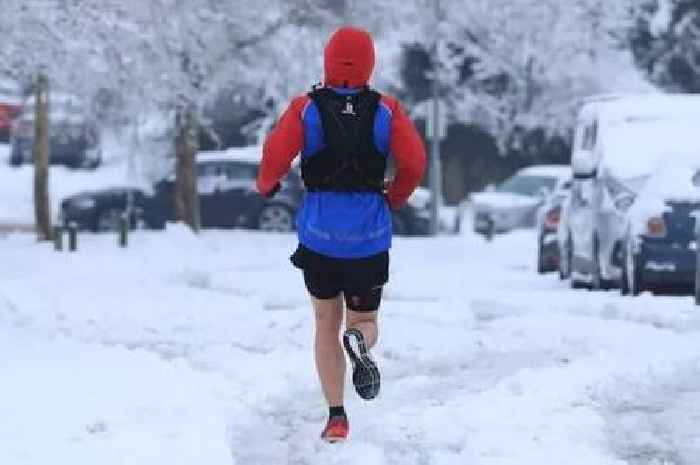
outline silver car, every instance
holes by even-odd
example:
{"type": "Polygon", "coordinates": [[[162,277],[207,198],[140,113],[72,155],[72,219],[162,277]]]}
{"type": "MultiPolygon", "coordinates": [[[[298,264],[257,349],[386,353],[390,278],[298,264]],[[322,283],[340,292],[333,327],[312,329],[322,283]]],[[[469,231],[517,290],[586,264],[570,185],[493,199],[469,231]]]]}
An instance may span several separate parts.
{"type": "Polygon", "coordinates": [[[549,194],[558,189],[571,175],[570,167],[563,165],[538,165],[522,169],[499,185],[488,189],[484,192],[476,193],[471,196],[471,202],[474,216],[473,221],[473,227],[475,232],[486,235],[505,232],[518,228],[531,228],[535,226],[537,211],[549,194]]]}

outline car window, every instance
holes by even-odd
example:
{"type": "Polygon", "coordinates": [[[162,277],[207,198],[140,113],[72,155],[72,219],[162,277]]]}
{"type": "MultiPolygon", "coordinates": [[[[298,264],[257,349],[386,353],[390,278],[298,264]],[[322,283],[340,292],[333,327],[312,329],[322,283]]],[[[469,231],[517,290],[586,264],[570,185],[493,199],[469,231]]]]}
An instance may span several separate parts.
{"type": "Polygon", "coordinates": [[[502,183],[496,190],[500,192],[504,192],[531,196],[535,196],[539,194],[544,186],[552,192],[555,187],[557,178],[545,176],[515,175],[502,183]]]}
{"type": "Polygon", "coordinates": [[[211,177],[218,176],[223,174],[223,169],[219,164],[213,163],[203,163],[197,165],[197,177],[211,177]]]}
{"type": "Polygon", "coordinates": [[[257,165],[238,163],[227,163],[224,168],[225,175],[228,180],[254,180],[257,176],[257,165]]]}

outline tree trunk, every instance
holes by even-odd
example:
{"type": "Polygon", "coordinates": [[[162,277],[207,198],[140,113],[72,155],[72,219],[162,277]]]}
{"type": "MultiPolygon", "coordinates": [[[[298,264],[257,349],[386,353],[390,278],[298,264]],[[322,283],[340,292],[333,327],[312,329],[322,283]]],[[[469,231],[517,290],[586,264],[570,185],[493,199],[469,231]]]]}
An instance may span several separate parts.
{"type": "Polygon", "coordinates": [[[198,129],[197,118],[190,104],[178,112],[176,124],[177,129],[176,142],[176,168],[175,207],[178,220],[185,222],[195,232],[199,232],[201,225],[199,203],[196,180],[195,165],[195,158],[198,151],[198,129]]]}
{"type": "Polygon", "coordinates": [[[35,171],[34,180],[34,200],[36,229],[39,241],[45,241],[52,240],[52,233],[48,184],[49,144],[49,85],[47,76],[40,74],[37,80],[35,88],[35,133],[33,153],[35,171]]]}

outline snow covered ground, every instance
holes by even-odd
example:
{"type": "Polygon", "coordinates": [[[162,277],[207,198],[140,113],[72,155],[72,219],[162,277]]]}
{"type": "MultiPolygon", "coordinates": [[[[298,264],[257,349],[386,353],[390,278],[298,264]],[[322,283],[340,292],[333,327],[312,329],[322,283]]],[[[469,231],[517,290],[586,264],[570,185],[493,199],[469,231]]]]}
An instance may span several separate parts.
{"type": "Polygon", "coordinates": [[[9,235],[0,241],[0,465],[61,463],[82,464],[319,464],[622,465],[697,465],[700,461],[700,314],[689,297],[622,298],[615,292],[571,291],[553,276],[540,277],[534,271],[536,241],[532,232],[517,232],[488,243],[470,233],[433,239],[398,239],[393,250],[390,281],[381,313],[381,339],[375,353],[385,378],[380,398],[370,404],[357,400],[349,384],[347,406],[351,422],[351,441],[342,445],[325,445],[317,439],[327,414],[312,364],[312,316],[299,275],[286,260],[295,243],[293,236],[236,231],[209,231],[196,238],[178,226],[163,233],[138,232],[127,250],[118,249],[113,235],[81,235],[78,253],[57,253],[28,234],[9,235]]]}

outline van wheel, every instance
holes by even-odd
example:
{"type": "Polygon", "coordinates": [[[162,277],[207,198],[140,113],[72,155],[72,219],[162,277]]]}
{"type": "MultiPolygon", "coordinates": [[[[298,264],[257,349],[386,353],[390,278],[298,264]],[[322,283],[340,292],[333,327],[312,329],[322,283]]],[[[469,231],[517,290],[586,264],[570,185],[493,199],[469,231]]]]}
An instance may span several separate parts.
{"type": "Polygon", "coordinates": [[[292,211],[286,206],[278,204],[272,204],[264,207],[261,211],[258,218],[258,228],[263,231],[270,232],[291,232],[294,228],[294,219],[292,211]]]}
{"type": "Polygon", "coordinates": [[[565,280],[570,278],[571,274],[571,268],[572,252],[571,239],[570,234],[565,242],[563,250],[560,251],[559,276],[560,280],[565,280]]]}

